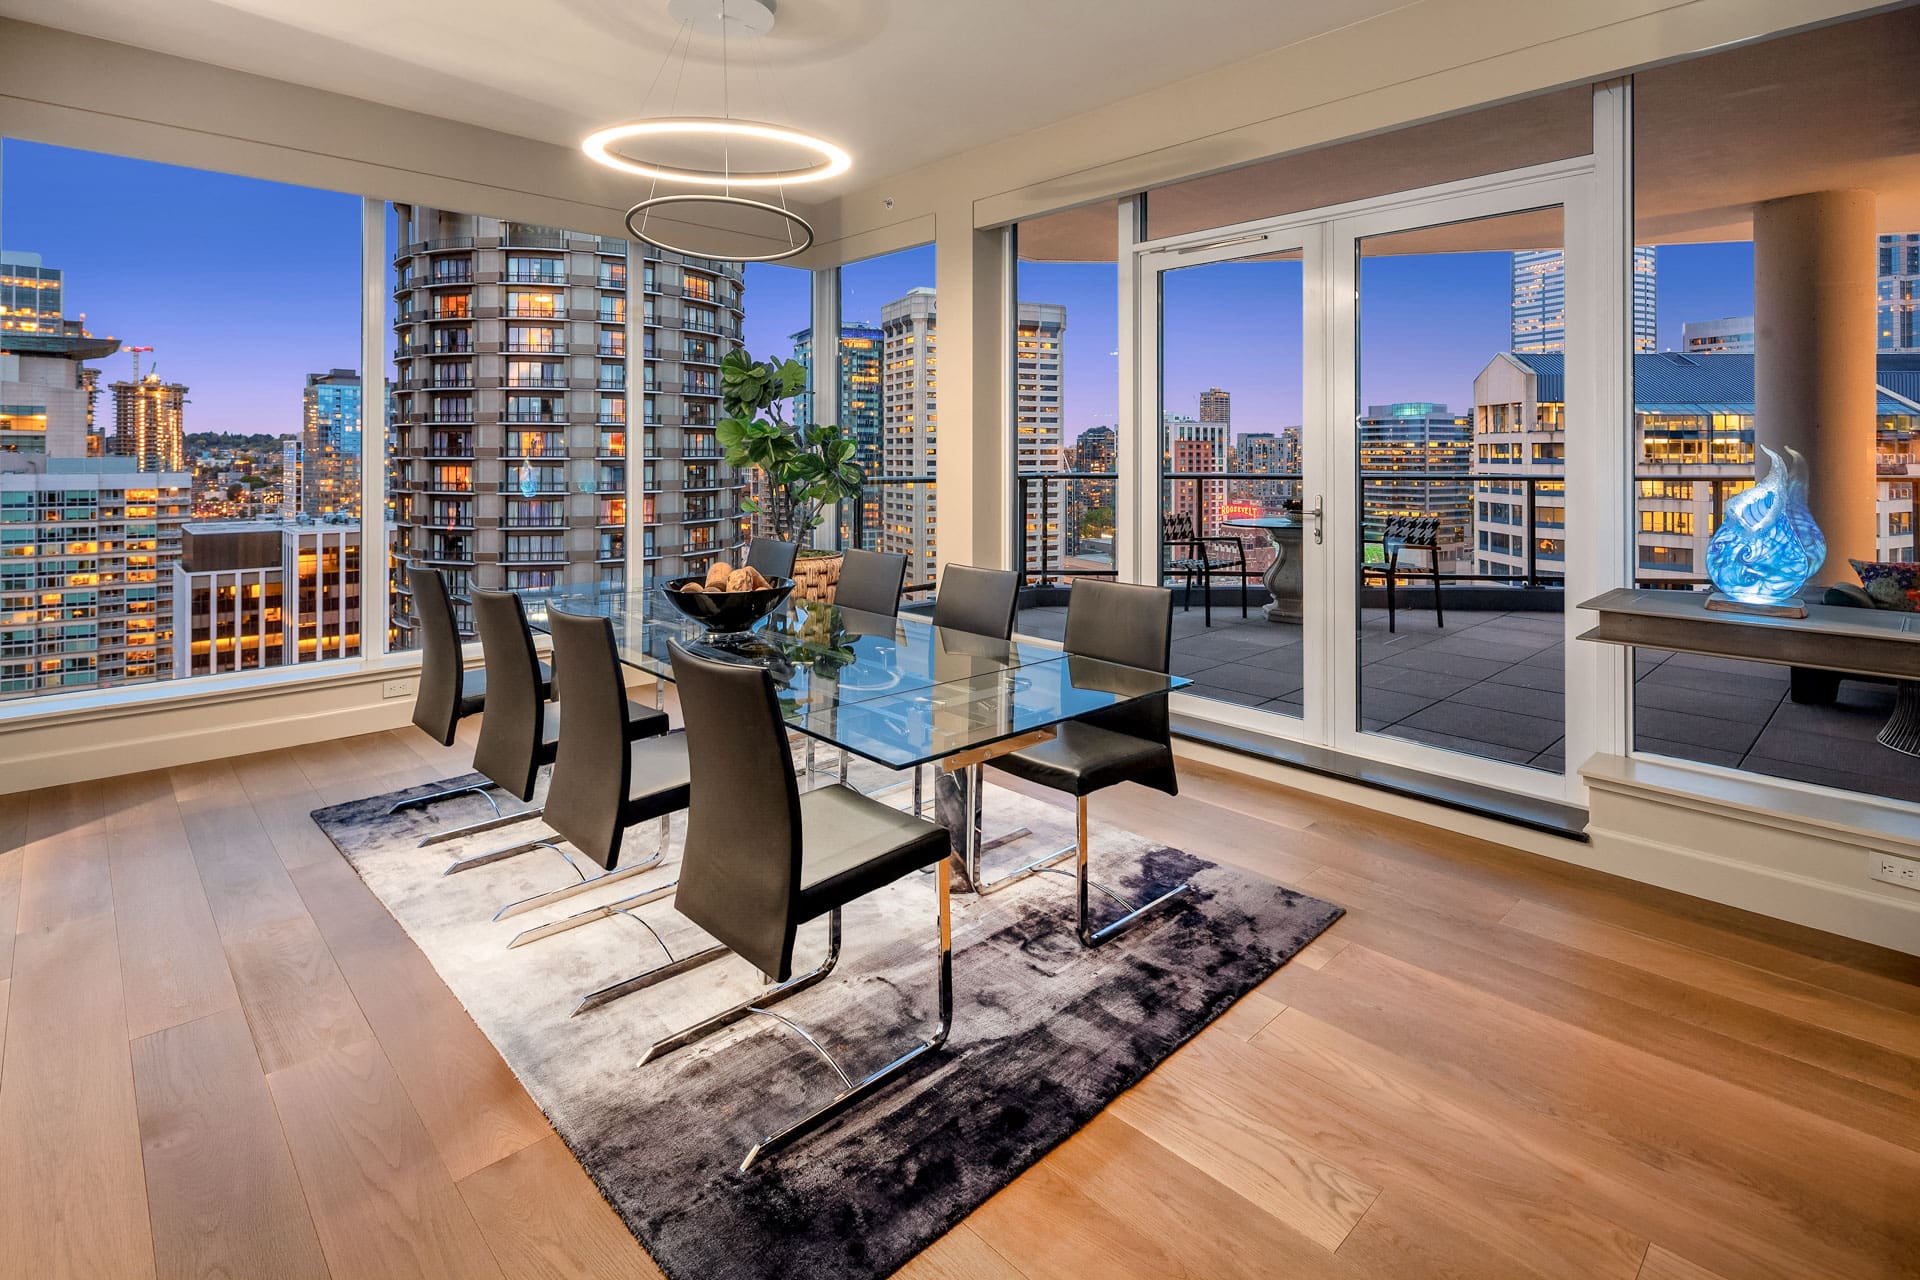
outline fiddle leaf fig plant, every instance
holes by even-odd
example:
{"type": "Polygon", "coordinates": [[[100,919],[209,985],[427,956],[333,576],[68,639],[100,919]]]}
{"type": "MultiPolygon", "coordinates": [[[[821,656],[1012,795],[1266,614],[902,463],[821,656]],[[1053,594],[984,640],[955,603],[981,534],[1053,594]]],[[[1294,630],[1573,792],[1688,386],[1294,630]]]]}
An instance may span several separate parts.
{"type": "Polygon", "coordinates": [[[857,443],[839,427],[788,422],[788,402],[807,390],[807,371],[798,360],[757,361],[743,349],[734,349],[721,360],[722,418],[715,431],[728,465],[741,470],[756,468],[765,479],[766,502],[754,496],[743,503],[745,511],[769,515],[776,537],[797,542],[823,522],[827,506],[858,497],[864,483],[863,471],[854,460],[857,443]]]}

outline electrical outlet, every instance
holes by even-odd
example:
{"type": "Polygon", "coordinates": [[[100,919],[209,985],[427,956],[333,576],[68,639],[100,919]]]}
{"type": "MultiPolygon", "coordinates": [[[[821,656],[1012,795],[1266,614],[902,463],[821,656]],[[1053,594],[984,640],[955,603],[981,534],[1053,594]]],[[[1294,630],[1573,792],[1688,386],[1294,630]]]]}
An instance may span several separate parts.
{"type": "Polygon", "coordinates": [[[410,697],[415,693],[415,680],[411,678],[398,678],[385,681],[382,687],[383,699],[394,699],[410,697]]]}
{"type": "Polygon", "coordinates": [[[1869,856],[1869,873],[1871,878],[1901,887],[1920,891],[1920,861],[1878,851],[1870,851],[1869,856]]]}

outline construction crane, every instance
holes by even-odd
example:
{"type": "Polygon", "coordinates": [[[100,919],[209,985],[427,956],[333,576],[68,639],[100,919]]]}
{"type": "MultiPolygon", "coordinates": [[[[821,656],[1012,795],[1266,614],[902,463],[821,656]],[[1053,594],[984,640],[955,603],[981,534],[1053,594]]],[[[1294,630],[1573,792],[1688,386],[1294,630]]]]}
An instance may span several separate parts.
{"type": "Polygon", "coordinates": [[[121,351],[133,355],[134,368],[133,379],[134,384],[139,384],[141,378],[140,371],[140,353],[151,353],[155,349],[150,346],[124,346],[121,351]]]}

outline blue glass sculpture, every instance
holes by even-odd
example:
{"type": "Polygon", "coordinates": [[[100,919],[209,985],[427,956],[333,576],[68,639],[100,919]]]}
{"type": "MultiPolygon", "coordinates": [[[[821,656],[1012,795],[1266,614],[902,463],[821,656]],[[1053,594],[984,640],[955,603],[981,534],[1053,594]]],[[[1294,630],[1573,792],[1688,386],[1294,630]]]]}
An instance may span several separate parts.
{"type": "Polygon", "coordinates": [[[1787,484],[1788,516],[1794,531],[1810,559],[1809,577],[1817,574],[1824,563],[1827,549],[1823,534],[1814,520],[1807,503],[1808,477],[1806,459],[1789,445],[1785,450],[1787,455],[1787,484]]]}
{"type": "Polygon", "coordinates": [[[1804,504],[1804,475],[1797,491],[1781,456],[1760,445],[1770,464],[1767,474],[1748,489],[1730,499],[1707,551],[1707,573],[1719,592],[1735,603],[1771,610],[1800,609],[1799,592],[1825,555],[1824,541],[1804,504]],[[1817,546],[1817,555],[1800,530],[1803,522],[1817,546]]]}

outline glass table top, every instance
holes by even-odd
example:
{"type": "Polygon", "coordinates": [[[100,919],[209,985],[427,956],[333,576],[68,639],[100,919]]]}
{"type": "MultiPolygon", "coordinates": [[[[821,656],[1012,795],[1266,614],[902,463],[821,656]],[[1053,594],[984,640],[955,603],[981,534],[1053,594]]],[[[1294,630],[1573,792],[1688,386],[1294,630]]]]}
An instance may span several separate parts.
{"type": "Polygon", "coordinates": [[[706,656],[756,665],[770,671],[785,719],[796,730],[895,769],[925,763],[1136,699],[1163,694],[1190,684],[1188,679],[1072,655],[1029,641],[1001,641],[934,625],[913,616],[894,618],[824,605],[789,602],[749,633],[717,637],[676,609],[656,588],[641,595],[591,590],[524,596],[530,624],[544,630],[547,608],[610,618],[622,661],[671,681],[670,641],[706,656]]]}

